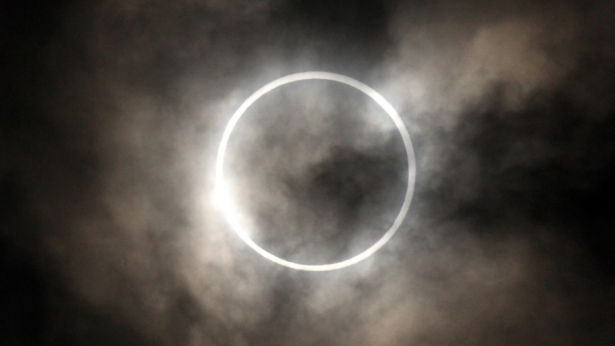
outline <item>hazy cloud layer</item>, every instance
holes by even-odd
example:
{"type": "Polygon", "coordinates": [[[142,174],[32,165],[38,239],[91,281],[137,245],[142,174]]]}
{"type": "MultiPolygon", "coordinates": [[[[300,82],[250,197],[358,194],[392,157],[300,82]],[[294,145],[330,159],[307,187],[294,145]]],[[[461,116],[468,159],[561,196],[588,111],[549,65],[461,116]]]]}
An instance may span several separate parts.
{"type": "MultiPolygon", "coordinates": [[[[30,13],[25,5],[5,6],[11,17],[0,28],[5,59],[0,151],[2,233],[5,309],[7,344],[170,345],[612,345],[615,319],[611,221],[615,143],[613,139],[615,31],[611,20],[615,7],[608,2],[480,2],[428,3],[385,1],[271,1],[99,1],[88,4],[51,4],[30,13]],[[230,229],[213,199],[216,149],[227,121],[245,98],[265,83],[286,74],[309,70],[325,70],[349,75],[377,89],[396,107],[411,133],[416,150],[417,182],[411,211],[399,232],[377,255],[345,270],[323,273],[295,272],[268,262],[245,245],[230,229]]],[[[365,246],[375,236],[371,230],[391,221],[405,183],[406,165],[394,125],[360,93],[315,84],[273,93],[239,125],[228,159],[237,199],[244,198],[245,213],[263,234],[254,235],[275,250],[303,260],[336,260],[365,246]]]]}

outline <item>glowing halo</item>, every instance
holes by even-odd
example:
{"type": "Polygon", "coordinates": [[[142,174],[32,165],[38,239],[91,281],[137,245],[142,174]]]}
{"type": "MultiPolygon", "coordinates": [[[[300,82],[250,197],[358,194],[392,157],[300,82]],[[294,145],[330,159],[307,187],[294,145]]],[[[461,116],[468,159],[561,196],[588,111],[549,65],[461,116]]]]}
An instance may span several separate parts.
{"type": "Polygon", "coordinates": [[[231,118],[228,123],[223,134],[219,148],[216,163],[215,193],[218,203],[227,221],[243,241],[258,253],[267,259],[280,265],[299,270],[310,271],[326,271],[340,269],[357,263],[367,258],[373,254],[388,242],[401,225],[408,211],[413,194],[415,179],[415,156],[409,133],[398,114],[385,98],[368,86],[347,76],[326,72],[304,72],[286,76],[273,81],[262,87],[245,100],[231,118]],[[234,215],[234,207],[230,200],[224,176],[224,159],[227,145],[232,132],[241,117],[248,108],[262,96],[279,87],[294,82],[314,79],[332,81],[347,85],[359,90],[368,96],[381,106],[394,122],[402,138],[407,156],[408,164],[408,182],[404,200],[397,216],[392,225],[382,237],[370,247],[361,253],[349,259],[335,263],[318,265],[308,265],[291,262],[278,257],[268,252],[252,241],[234,215]]]}

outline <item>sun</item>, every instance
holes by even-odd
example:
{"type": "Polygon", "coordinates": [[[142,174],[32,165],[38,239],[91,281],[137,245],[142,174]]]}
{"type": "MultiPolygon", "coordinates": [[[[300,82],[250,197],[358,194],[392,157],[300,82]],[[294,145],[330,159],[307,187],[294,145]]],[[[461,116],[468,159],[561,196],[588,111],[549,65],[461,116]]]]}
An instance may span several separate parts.
{"type": "Polygon", "coordinates": [[[413,195],[416,172],[414,151],[410,136],[402,120],[394,108],[383,96],[368,86],[352,78],[338,74],[326,72],[304,72],[286,76],[275,80],[262,87],[245,100],[233,115],[225,128],[218,150],[215,169],[215,199],[226,220],[243,241],[263,257],[277,264],[298,270],[311,271],[327,271],[339,269],[353,265],[371,256],[391,239],[401,225],[407,214],[413,195]],[[343,261],[333,263],[317,265],[309,265],[292,262],[278,257],[268,252],[254,242],[248,235],[249,233],[237,218],[234,205],[230,197],[224,175],[224,163],[226,150],[229,139],[235,127],[247,109],[260,98],[269,92],[284,85],[307,80],[323,80],[341,83],[361,91],[375,101],[388,115],[394,123],[402,138],[408,162],[408,180],[404,200],[396,217],[391,226],[380,239],[362,253],[343,261]]]}

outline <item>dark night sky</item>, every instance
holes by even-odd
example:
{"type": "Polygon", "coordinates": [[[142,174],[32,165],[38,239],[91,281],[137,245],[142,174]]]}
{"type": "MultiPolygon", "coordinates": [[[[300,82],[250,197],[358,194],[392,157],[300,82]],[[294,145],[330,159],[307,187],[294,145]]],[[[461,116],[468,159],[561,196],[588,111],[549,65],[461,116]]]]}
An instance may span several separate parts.
{"type": "MultiPolygon", "coordinates": [[[[2,345],[297,345],[468,345],[615,345],[615,203],[615,4],[611,1],[476,1],[210,0],[146,1],[96,0],[87,2],[4,1],[0,5],[0,79],[0,340],[2,345]],[[398,111],[411,134],[416,154],[417,179],[410,213],[396,236],[371,258],[347,269],[323,273],[298,272],[270,263],[247,247],[229,227],[213,200],[215,154],[226,122],[247,96],[272,79],[312,69],[340,73],[366,83],[384,95],[398,111]]],[[[393,215],[405,183],[406,164],[395,127],[359,94],[324,82],[298,85],[274,92],[251,110],[234,135],[228,158],[236,196],[252,221],[261,227],[253,237],[273,252],[299,260],[317,263],[345,258],[375,239],[393,215]]]]}

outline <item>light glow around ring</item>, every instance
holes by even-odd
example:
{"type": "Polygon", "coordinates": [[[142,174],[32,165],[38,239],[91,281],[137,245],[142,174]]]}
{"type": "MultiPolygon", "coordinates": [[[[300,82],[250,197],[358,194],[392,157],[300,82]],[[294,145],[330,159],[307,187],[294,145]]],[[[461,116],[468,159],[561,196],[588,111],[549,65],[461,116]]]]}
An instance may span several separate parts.
{"type": "Polygon", "coordinates": [[[218,151],[215,170],[216,174],[215,186],[216,200],[227,221],[243,241],[258,253],[267,259],[280,265],[299,270],[310,271],[327,271],[339,269],[355,264],[369,257],[386,244],[400,227],[409,209],[414,189],[416,169],[414,152],[410,136],[402,120],[396,111],[383,96],[368,86],[350,77],[328,72],[303,72],[282,77],[267,84],[248,97],[233,115],[225,128],[218,151]],[[230,199],[224,176],[224,160],[228,141],[234,129],[241,117],[248,108],[262,96],[279,87],[287,84],[306,80],[322,80],[338,82],[352,87],[361,91],[375,101],[389,116],[395,124],[402,138],[407,156],[408,166],[408,179],[405,197],[399,212],[392,225],[380,239],[370,247],[361,253],[346,260],[334,263],[318,265],[306,265],[285,260],[266,251],[253,241],[235,216],[234,207],[230,199]]]}

